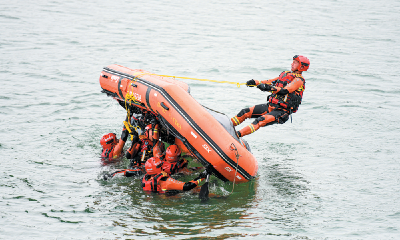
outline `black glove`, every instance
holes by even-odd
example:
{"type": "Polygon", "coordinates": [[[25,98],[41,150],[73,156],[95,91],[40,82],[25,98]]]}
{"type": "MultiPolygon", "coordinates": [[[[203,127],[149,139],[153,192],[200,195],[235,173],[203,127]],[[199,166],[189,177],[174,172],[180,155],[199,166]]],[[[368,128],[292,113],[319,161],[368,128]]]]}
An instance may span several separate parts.
{"type": "Polygon", "coordinates": [[[203,178],[206,178],[208,174],[207,171],[203,171],[205,172],[199,173],[201,174],[197,177],[192,180],[195,181],[196,181],[203,178]]]}
{"type": "Polygon", "coordinates": [[[279,92],[276,93],[279,95],[285,95],[289,93],[289,91],[287,89],[281,88],[279,92]]]}
{"type": "Polygon", "coordinates": [[[248,86],[252,87],[256,85],[256,83],[254,79],[252,79],[246,82],[246,86],[248,86]]]}
{"type": "Polygon", "coordinates": [[[266,84],[261,84],[256,87],[258,88],[262,91],[271,91],[272,87],[270,85],[266,84]]]}
{"type": "Polygon", "coordinates": [[[103,179],[106,180],[107,180],[113,177],[113,175],[108,173],[107,173],[103,175],[103,179]]]}
{"type": "Polygon", "coordinates": [[[129,135],[129,134],[128,130],[124,127],[121,135],[121,140],[125,142],[126,142],[129,135]]]}
{"type": "Polygon", "coordinates": [[[132,144],[137,143],[139,140],[138,134],[136,132],[136,131],[131,132],[133,133],[132,140],[132,144]],[[136,134],[134,134],[135,132],[136,134]]]}
{"type": "Polygon", "coordinates": [[[208,174],[207,171],[203,171],[205,172],[200,173],[199,178],[201,179],[202,178],[206,178],[208,174]]]}

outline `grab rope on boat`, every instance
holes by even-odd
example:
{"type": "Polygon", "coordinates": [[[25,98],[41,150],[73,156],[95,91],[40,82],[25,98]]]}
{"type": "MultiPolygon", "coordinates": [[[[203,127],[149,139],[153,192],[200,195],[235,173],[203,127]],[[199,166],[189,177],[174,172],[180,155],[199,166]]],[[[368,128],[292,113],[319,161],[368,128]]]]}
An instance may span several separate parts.
{"type": "MultiPolygon", "coordinates": [[[[133,128],[137,133],[140,128],[139,126],[134,127],[131,123],[131,118],[130,109],[128,106],[128,101],[138,103],[135,98],[134,94],[129,94],[129,91],[128,91],[125,97],[125,108],[127,111],[127,121],[125,121],[123,122],[126,128],[130,134],[131,140],[133,140],[134,134],[132,134],[133,128]]],[[[134,85],[130,84],[131,89],[131,93],[133,93],[133,86],[134,85]]],[[[137,80],[138,76],[136,76],[134,80],[133,78],[133,82],[135,82],[137,80]]]]}
{"type": "Polygon", "coordinates": [[[235,155],[237,162],[236,166],[234,179],[233,182],[233,187],[231,193],[229,194],[230,196],[233,192],[235,184],[236,177],[237,173],[238,165],[239,158],[240,156],[236,147],[234,143],[233,142],[230,146],[230,150],[235,151],[235,155]]]}

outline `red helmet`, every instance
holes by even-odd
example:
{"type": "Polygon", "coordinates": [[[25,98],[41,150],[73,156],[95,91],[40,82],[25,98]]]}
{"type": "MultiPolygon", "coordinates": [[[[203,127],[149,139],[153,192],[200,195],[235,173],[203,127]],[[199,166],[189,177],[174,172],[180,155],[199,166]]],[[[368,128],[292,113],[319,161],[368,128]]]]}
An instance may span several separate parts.
{"type": "Polygon", "coordinates": [[[152,157],[147,160],[145,164],[145,168],[148,175],[154,175],[160,173],[162,170],[163,161],[156,157],[152,157]]]}
{"type": "Polygon", "coordinates": [[[109,133],[105,135],[101,138],[100,143],[102,145],[103,149],[110,148],[117,143],[117,138],[115,133],[109,133]]]}
{"type": "Polygon", "coordinates": [[[171,145],[167,148],[165,158],[168,162],[174,162],[178,161],[181,153],[181,151],[177,145],[171,145]]]}
{"type": "Polygon", "coordinates": [[[293,58],[293,60],[295,60],[299,62],[300,64],[298,68],[298,69],[295,70],[299,71],[307,71],[309,67],[310,63],[310,62],[308,58],[301,55],[295,55],[293,58]]]}

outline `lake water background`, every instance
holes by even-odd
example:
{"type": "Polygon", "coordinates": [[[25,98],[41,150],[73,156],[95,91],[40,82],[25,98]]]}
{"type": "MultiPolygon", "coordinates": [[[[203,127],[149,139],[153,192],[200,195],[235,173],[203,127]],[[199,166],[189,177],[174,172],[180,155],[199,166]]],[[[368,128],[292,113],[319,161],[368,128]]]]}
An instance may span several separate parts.
{"type": "MultiPolygon", "coordinates": [[[[347,0],[295,1],[120,1],[39,1],[3,0],[0,4],[0,83],[0,239],[7,239],[231,239],[398,239],[400,235],[400,155],[399,102],[400,87],[398,72],[400,49],[400,1],[390,0],[382,2],[369,0],[359,2],[347,0]],[[295,54],[307,55],[311,62],[310,70],[303,74],[307,82],[302,105],[290,123],[265,127],[246,137],[259,163],[258,177],[252,182],[233,186],[213,179],[210,191],[218,196],[203,204],[195,194],[186,193],[172,198],[143,193],[138,179],[115,178],[109,181],[102,180],[102,175],[127,163],[102,166],[99,156],[101,151],[99,140],[103,134],[110,132],[120,134],[126,113],[114,100],[102,94],[98,79],[103,67],[112,64],[141,69],[160,74],[241,82],[251,79],[270,79],[289,68],[295,54]]],[[[266,94],[255,89],[226,84],[185,80],[190,87],[192,96],[203,105],[233,117],[240,109],[266,102],[266,94]]]]}

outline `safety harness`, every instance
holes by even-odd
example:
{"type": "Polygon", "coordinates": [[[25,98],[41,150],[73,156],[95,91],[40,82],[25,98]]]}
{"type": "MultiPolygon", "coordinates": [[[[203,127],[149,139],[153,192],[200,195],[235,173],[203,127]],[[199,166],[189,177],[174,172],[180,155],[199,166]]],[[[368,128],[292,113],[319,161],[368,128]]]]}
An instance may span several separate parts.
{"type": "Polygon", "coordinates": [[[302,86],[298,89],[293,92],[286,95],[279,95],[275,93],[271,94],[268,98],[268,102],[269,102],[271,106],[287,110],[291,113],[295,113],[298,109],[298,108],[301,103],[303,94],[305,87],[305,81],[301,74],[294,73],[289,71],[285,71],[280,74],[278,79],[271,83],[277,87],[283,88],[292,82],[296,78],[300,78],[303,82],[302,86]]]}
{"type": "Polygon", "coordinates": [[[158,182],[161,178],[165,177],[165,174],[161,173],[158,174],[152,177],[150,177],[152,176],[147,174],[143,177],[142,182],[142,186],[143,190],[147,191],[163,193],[165,191],[162,191],[161,187],[158,183],[158,182]]]}
{"type": "Polygon", "coordinates": [[[170,163],[172,162],[165,161],[163,165],[163,170],[171,175],[177,173],[178,171],[186,166],[187,166],[188,162],[184,159],[181,158],[181,159],[176,162],[170,163]]]}

